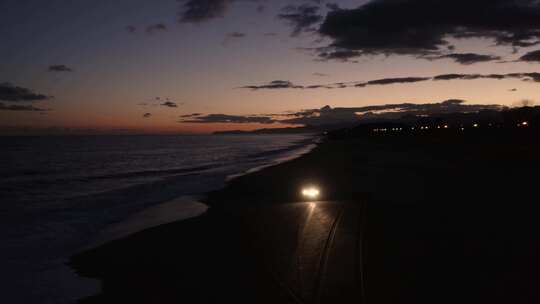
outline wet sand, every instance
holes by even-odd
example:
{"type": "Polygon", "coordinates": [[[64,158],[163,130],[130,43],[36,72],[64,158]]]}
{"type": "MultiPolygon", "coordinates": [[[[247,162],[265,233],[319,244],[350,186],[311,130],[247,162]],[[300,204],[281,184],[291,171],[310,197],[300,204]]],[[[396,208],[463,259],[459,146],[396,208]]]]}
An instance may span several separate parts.
{"type": "Polygon", "coordinates": [[[235,179],[225,189],[209,194],[206,202],[211,208],[202,216],[149,229],[74,256],[71,264],[81,275],[102,280],[102,294],[81,301],[85,303],[223,303],[509,303],[539,303],[540,295],[536,290],[540,281],[540,243],[537,238],[540,228],[536,172],[540,170],[540,144],[534,131],[505,131],[364,137],[347,136],[328,140],[310,153],[298,159],[235,179]],[[317,201],[301,201],[300,189],[307,184],[319,185],[323,196],[317,201]]]}

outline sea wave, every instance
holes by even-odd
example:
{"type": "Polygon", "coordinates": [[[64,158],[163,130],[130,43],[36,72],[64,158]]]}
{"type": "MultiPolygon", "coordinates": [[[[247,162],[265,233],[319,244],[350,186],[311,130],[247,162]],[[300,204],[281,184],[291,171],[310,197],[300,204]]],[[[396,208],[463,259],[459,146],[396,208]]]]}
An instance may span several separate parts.
{"type": "Polygon", "coordinates": [[[222,188],[231,177],[245,174],[302,155],[313,147],[313,137],[299,136],[212,136],[186,137],[170,136],[165,137],[150,137],[34,138],[27,142],[21,139],[13,149],[7,142],[0,154],[3,158],[12,160],[1,165],[5,172],[10,172],[9,182],[2,180],[0,187],[0,212],[3,216],[0,226],[0,241],[6,245],[0,253],[0,260],[10,261],[10,265],[0,274],[0,278],[12,283],[9,289],[13,295],[21,295],[27,290],[34,290],[34,294],[25,294],[24,303],[42,303],[44,298],[55,299],[55,303],[67,303],[83,295],[81,291],[93,293],[88,282],[78,278],[63,264],[70,255],[94,242],[98,236],[108,240],[159,224],[196,215],[204,209],[194,200],[187,202],[184,198],[222,188]],[[36,146],[41,147],[40,154],[35,154],[36,146]]]}
{"type": "Polygon", "coordinates": [[[110,174],[94,176],[90,176],[85,178],[87,180],[112,179],[117,179],[137,177],[167,176],[182,174],[197,172],[201,172],[222,166],[222,164],[214,164],[210,165],[198,166],[193,167],[173,169],[153,170],[148,170],[127,172],[115,174],[110,174]]]}

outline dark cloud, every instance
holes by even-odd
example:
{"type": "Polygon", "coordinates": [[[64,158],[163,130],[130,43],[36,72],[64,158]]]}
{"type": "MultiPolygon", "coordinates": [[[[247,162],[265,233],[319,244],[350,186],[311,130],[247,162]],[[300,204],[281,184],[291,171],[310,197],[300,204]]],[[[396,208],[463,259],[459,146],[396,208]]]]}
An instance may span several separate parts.
{"type": "Polygon", "coordinates": [[[65,65],[50,65],[48,69],[49,72],[73,72],[73,69],[72,69],[65,65]]]}
{"type": "Polygon", "coordinates": [[[315,126],[336,126],[351,125],[368,122],[399,119],[407,117],[426,117],[458,113],[474,113],[484,111],[501,111],[504,107],[500,105],[488,105],[468,104],[466,101],[458,99],[450,99],[440,102],[420,104],[408,103],[403,103],[379,105],[374,105],[358,107],[341,107],[333,108],[329,106],[325,106],[319,109],[307,109],[295,112],[289,112],[281,114],[245,115],[238,115],[216,114],[203,115],[198,113],[190,114],[181,116],[180,123],[250,123],[271,124],[276,123],[300,125],[315,126]]]}
{"type": "Polygon", "coordinates": [[[157,23],[146,27],[145,31],[149,34],[153,34],[157,32],[167,31],[167,27],[165,24],[161,23],[157,23]]]}
{"type": "Polygon", "coordinates": [[[333,89],[334,87],[335,86],[327,85],[311,85],[303,87],[306,89],[318,89],[322,88],[327,89],[333,89]]]}
{"type": "Polygon", "coordinates": [[[178,107],[177,103],[171,101],[167,101],[162,103],[159,105],[171,108],[176,108],[178,107]]]}
{"type": "Polygon", "coordinates": [[[7,105],[3,103],[0,103],[0,111],[19,111],[38,112],[45,112],[50,110],[34,107],[36,106],[30,105],[7,105]]]}
{"type": "Polygon", "coordinates": [[[28,102],[37,101],[41,101],[46,100],[52,97],[41,94],[37,94],[26,88],[15,86],[9,83],[0,83],[0,100],[5,101],[13,102],[30,101],[28,102]]]}
{"type": "Polygon", "coordinates": [[[437,56],[425,57],[425,58],[430,60],[443,59],[450,59],[460,64],[467,65],[484,62],[496,61],[501,60],[501,57],[492,55],[479,54],[473,53],[452,53],[454,54],[449,54],[437,56]]]}
{"type": "Polygon", "coordinates": [[[126,28],[125,28],[128,33],[134,33],[138,30],[137,29],[135,26],[129,25],[130,26],[126,26],[126,28]]]}
{"type": "Polygon", "coordinates": [[[299,5],[289,5],[282,8],[282,12],[277,17],[286,21],[293,29],[291,36],[297,36],[303,32],[314,31],[314,25],[318,24],[323,20],[323,16],[319,14],[320,7],[318,6],[307,4],[303,4],[299,5]]]}
{"type": "Polygon", "coordinates": [[[434,77],[433,80],[437,81],[446,80],[444,81],[453,80],[468,80],[477,79],[481,77],[481,75],[469,74],[442,74],[434,77]]]}
{"type": "Polygon", "coordinates": [[[247,36],[245,33],[237,32],[230,32],[232,33],[228,33],[227,32],[226,37],[231,38],[243,38],[247,36]]]}
{"type": "Polygon", "coordinates": [[[189,114],[181,115],[180,118],[190,118],[203,115],[202,113],[191,113],[193,114],[189,114]]]}
{"type": "Polygon", "coordinates": [[[255,90],[266,89],[301,89],[305,87],[301,86],[297,86],[292,83],[293,82],[280,80],[276,80],[267,84],[259,85],[251,85],[242,87],[242,88],[255,90]]]}
{"type": "MultiPolygon", "coordinates": [[[[224,17],[233,3],[240,2],[248,2],[256,4],[255,11],[260,14],[266,11],[268,1],[262,0],[177,0],[180,6],[180,9],[178,13],[178,19],[180,23],[201,23],[209,21],[213,19],[224,17]]],[[[297,11],[301,16],[295,20],[300,21],[300,17],[304,17],[303,21],[309,23],[309,20],[314,17],[310,15],[310,9],[297,11]]],[[[324,1],[318,0],[295,0],[294,2],[306,2],[319,5],[324,1]]],[[[322,21],[322,16],[320,16],[318,22],[322,21]]],[[[295,8],[299,6],[291,5],[290,6],[295,8]]],[[[293,13],[291,12],[283,12],[283,14],[288,13],[293,13]]]]}
{"type": "Polygon", "coordinates": [[[318,72],[313,73],[314,76],[322,77],[326,77],[330,75],[327,74],[318,72]]]}
{"type": "Polygon", "coordinates": [[[291,114],[292,118],[281,120],[280,122],[289,124],[306,125],[315,126],[326,125],[349,124],[355,123],[359,120],[355,110],[347,108],[336,108],[334,109],[329,106],[324,107],[319,109],[312,109],[300,111],[300,112],[291,114]]]}
{"type": "Polygon", "coordinates": [[[369,81],[363,84],[364,85],[388,85],[393,84],[412,83],[426,81],[430,80],[432,78],[430,77],[404,77],[402,78],[389,78],[374,80],[369,81]]]}
{"type": "Polygon", "coordinates": [[[245,38],[247,35],[247,34],[240,32],[231,32],[226,34],[222,44],[225,45],[226,45],[234,40],[237,40],[245,38]]]}
{"type": "Polygon", "coordinates": [[[521,57],[520,58],[519,60],[521,61],[530,62],[540,62],[540,50],[535,50],[537,51],[532,51],[527,53],[521,57]]]}
{"type": "Polygon", "coordinates": [[[517,79],[529,82],[540,82],[540,73],[534,72],[529,73],[519,73],[497,74],[443,74],[431,77],[409,77],[387,78],[365,81],[354,81],[345,83],[341,82],[339,83],[321,84],[299,85],[293,83],[289,81],[280,80],[274,81],[268,84],[244,86],[240,88],[255,90],[270,89],[318,89],[322,88],[327,89],[352,88],[350,87],[363,88],[369,86],[382,85],[406,84],[429,81],[469,80],[484,79],[500,80],[507,79],[517,79]]]}
{"type": "Polygon", "coordinates": [[[270,124],[278,122],[269,116],[245,116],[237,115],[215,114],[208,114],[210,115],[200,116],[201,115],[196,116],[192,119],[186,119],[178,121],[184,123],[251,123],[270,124]]]}
{"type": "Polygon", "coordinates": [[[330,61],[332,60],[346,62],[350,62],[352,58],[360,57],[362,54],[360,51],[343,49],[333,49],[323,48],[327,50],[321,50],[318,55],[319,59],[323,61],[330,61]]]}
{"type": "Polygon", "coordinates": [[[140,106],[145,106],[158,107],[160,106],[172,108],[178,108],[179,105],[183,105],[185,103],[179,103],[174,101],[167,97],[161,97],[157,96],[159,97],[154,97],[147,101],[136,104],[140,106]]]}
{"type": "Polygon", "coordinates": [[[213,19],[223,17],[230,5],[235,0],[178,0],[181,5],[181,10],[179,14],[179,21],[185,23],[199,23],[207,21],[213,19]]]}
{"type": "Polygon", "coordinates": [[[526,81],[540,82],[540,73],[539,73],[533,72],[535,73],[527,73],[515,74],[517,73],[511,74],[507,74],[510,75],[514,75],[510,77],[519,78],[520,78],[526,81]]]}
{"type": "Polygon", "coordinates": [[[540,82],[540,73],[519,73],[497,74],[444,74],[433,77],[433,81],[450,80],[466,80],[487,79],[501,80],[506,79],[519,79],[525,81],[529,81],[540,82]]]}
{"type": "Polygon", "coordinates": [[[150,113],[145,113],[144,115],[143,113],[143,118],[148,118],[152,117],[152,114],[150,113]]]}
{"type": "Polygon", "coordinates": [[[327,3],[326,5],[327,9],[329,9],[331,11],[335,11],[340,10],[340,6],[336,3],[327,3]]]}
{"type": "Polygon", "coordinates": [[[451,0],[373,0],[355,9],[340,9],[329,12],[319,30],[320,34],[331,39],[331,47],[349,50],[359,51],[362,55],[369,54],[402,54],[423,55],[436,54],[441,55],[442,51],[448,49],[449,45],[447,38],[492,38],[498,45],[509,45],[515,47],[524,47],[538,44],[540,37],[540,2],[536,0],[451,0]]]}

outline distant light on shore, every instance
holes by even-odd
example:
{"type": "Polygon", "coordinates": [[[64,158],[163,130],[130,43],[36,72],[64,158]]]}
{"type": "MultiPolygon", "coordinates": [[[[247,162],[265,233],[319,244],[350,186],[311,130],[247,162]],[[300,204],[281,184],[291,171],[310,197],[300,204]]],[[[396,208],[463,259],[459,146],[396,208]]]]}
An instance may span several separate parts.
{"type": "Polygon", "coordinates": [[[320,190],[318,188],[314,187],[308,187],[303,189],[302,190],[302,195],[307,198],[310,199],[314,199],[318,198],[320,194],[320,190]]]}

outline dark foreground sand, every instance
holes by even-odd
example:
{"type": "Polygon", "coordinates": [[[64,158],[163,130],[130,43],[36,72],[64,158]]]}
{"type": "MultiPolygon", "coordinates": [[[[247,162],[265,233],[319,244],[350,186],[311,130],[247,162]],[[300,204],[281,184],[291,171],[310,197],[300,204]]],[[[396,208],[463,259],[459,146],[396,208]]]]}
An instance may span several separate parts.
{"type": "Polygon", "coordinates": [[[295,160],[236,179],[226,189],[209,195],[207,202],[211,207],[203,216],[150,229],[75,256],[70,263],[81,275],[102,280],[102,294],[81,301],[85,303],[440,303],[540,303],[540,230],[538,188],[540,145],[536,131],[528,130],[431,133],[416,135],[329,139],[309,154],[295,160]],[[299,202],[299,189],[306,184],[320,185],[324,195],[318,202],[299,202]]]}

